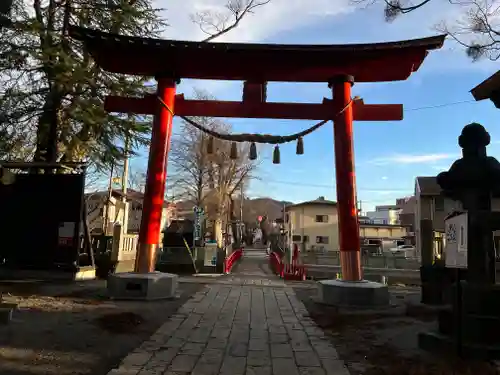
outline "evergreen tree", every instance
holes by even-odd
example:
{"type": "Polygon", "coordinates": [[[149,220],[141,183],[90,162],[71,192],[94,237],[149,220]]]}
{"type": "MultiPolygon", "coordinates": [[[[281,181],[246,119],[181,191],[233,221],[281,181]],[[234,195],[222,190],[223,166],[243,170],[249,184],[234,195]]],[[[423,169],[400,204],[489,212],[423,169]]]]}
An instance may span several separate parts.
{"type": "Polygon", "coordinates": [[[145,85],[146,78],[111,74],[98,68],[81,44],[68,36],[68,28],[70,24],[93,28],[114,33],[144,37],[159,37],[166,24],[149,0],[35,0],[31,3],[21,0],[14,0],[11,16],[12,22],[9,28],[3,28],[0,37],[0,147],[0,158],[17,156],[30,157],[37,161],[76,161],[89,160],[98,165],[106,165],[123,157],[123,140],[128,136],[134,148],[149,141],[150,124],[135,117],[110,114],[105,112],[102,105],[104,97],[109,94],[125,95],[139,95],[146,90],[145,85]]]}

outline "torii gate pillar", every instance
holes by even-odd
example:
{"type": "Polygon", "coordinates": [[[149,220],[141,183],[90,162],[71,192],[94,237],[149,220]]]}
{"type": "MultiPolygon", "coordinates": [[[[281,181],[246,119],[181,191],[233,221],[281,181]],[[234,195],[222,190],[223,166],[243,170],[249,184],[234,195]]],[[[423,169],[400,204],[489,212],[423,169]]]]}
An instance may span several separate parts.
{"type": "Polygon", "coordinates": [[[176,81],[170,78],[157,77],[158,84],[157,89],[157,95],[168,107],[171,111],[167,110],[157,99],[156,104],[156,113],[154,117],[153,123],[145,189],[143,203],[143,209],[139,233],[138,248],[135,264],[134,272],[144,273],[155,272],[156,250],[160,243],[161,225],[164,202],[165,189],[167,174],[167,164],[172,132],[173,113],[175,105],[176,81]]]}
{"type": "Polygon", "coordinates": [[[353,108],[351,94],[351,87],[354,82],[354,77],[347,75],[342,75],[331,80],[329,86],[333,92],[333,104],[335,112],[339,113],[334,120],[334,137],[336,180],[340,251],[340,261],[343,280],[352,281],[362,280],[362,273],[360,251],[360,242],[359,225],[357,209],[356,181],[354,157],[353,130],[353,108]]]}

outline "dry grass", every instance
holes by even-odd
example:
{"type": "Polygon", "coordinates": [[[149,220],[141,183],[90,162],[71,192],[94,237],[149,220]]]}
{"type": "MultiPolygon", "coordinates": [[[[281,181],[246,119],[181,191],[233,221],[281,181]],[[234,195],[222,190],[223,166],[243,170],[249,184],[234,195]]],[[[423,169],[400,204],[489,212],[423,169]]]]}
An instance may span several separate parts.
{"type": "Polygon", "coordinates": [[[111,313],[103,315],[95,319],[95,323],[102,329],[108,332],[116,334],[130,334],[135,330],[144,322],[144,318],[140,315],[132,312],[122,312],[118,313],[111,313]]]}
{"type": "Polygon", "coordinates": [[[389,309],[382,311],[342,311],[335,308],[304,301],[313,320],[332,337],[340,356],[346,363],[352,375],[500,375],[499,369],[492,363],[461,360],[454,358],[438,356],[419,350],[416,344],[416,338],[419,332],[435,328],[438,313],[438,309],[412,304],[407,304],[401,298],[397,308],[389,309]]]}

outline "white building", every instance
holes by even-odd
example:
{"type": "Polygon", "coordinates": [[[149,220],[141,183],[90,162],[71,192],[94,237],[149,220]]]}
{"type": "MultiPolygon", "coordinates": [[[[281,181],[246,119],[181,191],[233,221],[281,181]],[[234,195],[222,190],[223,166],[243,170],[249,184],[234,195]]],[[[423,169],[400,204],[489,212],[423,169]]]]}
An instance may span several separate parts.
{"type": "Polygon", "coordinates": [[[398,206],[394,205],[384,205],[382,206],[376,206],[375,211],[371,211],[367,212],[365,216],[368,217],[371,223],[375,224],[396,225],[400,225],[399,215],[401,210],[398,206]]]}
{"type": "MultiPolygon", "coordinates": [[[[113,189],[107,216],[104,208],[109,192],[107,191],[102,191],[86,194],[85,198],[87,205],[87,218],[90,231],[94,233],[102,232],[103,223],[107,219],[108,223],[119,222],[127,228],[127,233],[138,233],[142,216],[142,211],[143,193],[130,189],[127,190],[127,202],[126,206],[122,207],[123,192],[120,190],[113,189]],[[127,220],[124,220],[123,214],[121,213],[123,209],[128,210],[127,220]]],[[[161,222],[162,229],[169,225],[173,215],[174,206],[165,201],[163,207],[161,222]]]]}

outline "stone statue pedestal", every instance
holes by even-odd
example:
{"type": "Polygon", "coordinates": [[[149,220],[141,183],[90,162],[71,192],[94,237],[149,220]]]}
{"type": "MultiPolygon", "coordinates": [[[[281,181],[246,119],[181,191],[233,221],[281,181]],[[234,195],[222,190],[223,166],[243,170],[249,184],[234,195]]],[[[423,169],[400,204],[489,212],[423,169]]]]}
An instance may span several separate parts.
{"type": "Polygon", "coordinates": [[[318,290],[319,300],[324,304],[337,306],[360,307],[366,307],[368,308],[388,306],[390,301],[388,286],[384,284],[366,280],[356,281],[334,280],[324,280],[318,282],[318,290]]]}
{"type": "Polygon", "coordinates": [[[159,272],[144,273],[131,273],[123,273],[113,274],[108,277],[107,285],[108,295],[111,299],[132,300],[154,300],[174,298],[178,285],[178,275],[159,272]]]}
{"type": "MultiPolygon", "coordinates": [[[[432,352],[446,352],[451,354],[459,352],[460,356],[464,358],[481,359],[500,359],[500,285],[487,285],[473,284],[461,280],[461,301],[454,299],[450,307],[439,312],[438,325],[438,331],[420,333],[418,337],[419,347],[432,352]]],[[[455,284],[452,291],[456,295],[457,284],[455,284]]]]}

